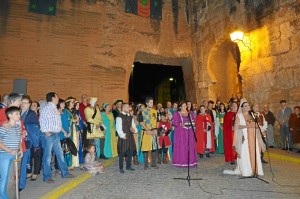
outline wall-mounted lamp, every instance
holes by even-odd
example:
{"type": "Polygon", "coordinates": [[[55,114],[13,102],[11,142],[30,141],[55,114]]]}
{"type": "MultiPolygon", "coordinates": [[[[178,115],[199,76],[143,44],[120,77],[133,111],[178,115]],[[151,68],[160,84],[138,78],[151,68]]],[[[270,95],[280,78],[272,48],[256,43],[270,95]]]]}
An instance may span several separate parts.
{"type": "Polygon", "coordinates": [[[170,79],[169,77],[169,81],[173,81],[175,79],[171,77],[170,79]]]}
{"type": "Polygon", "coordinates": [[[241,31],[236,31],[232,33],[231,32],[230,37],[233,42],[238,43],[239,41],[243,41],[244,35],[245,34],[241,31]]]}
{"type": "Polygon", "coordinates": [[[132,68],[134,68],[134,64],[132,64],[132,68]]]}

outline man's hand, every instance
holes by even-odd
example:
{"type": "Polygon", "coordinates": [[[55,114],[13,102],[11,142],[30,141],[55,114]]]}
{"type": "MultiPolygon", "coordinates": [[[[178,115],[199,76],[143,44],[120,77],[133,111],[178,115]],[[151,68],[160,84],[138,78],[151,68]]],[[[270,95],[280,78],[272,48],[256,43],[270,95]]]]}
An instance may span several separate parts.
{"type": "Polygon", "coordinates": [[[126,140],[127,139],[125,135],[122,139],[126,140]]]}
{"type": "Polygon", "coordinates": [[[136,133],[135,129],[131,127],[130,128],[130,129],[132,133],[136,133]]]}
{"type": "Polygon", "coordinates": [[[46,137],[50,137],[51,135],[51,133],[49,132],[47,132],[45,133],[46,137]]]}
{"type": "Polygon", "coordinates": [[[23,155],[23,151],[21,149],[19,152],[18,158],[21,159],[22,159],[23,155]]]}
{"type": "Polygon", "coordinates": [[[16,150],[12,150],[10,149],[9,153],[14,156],[16,156],[17,155],[17,151],[16,150]]]}

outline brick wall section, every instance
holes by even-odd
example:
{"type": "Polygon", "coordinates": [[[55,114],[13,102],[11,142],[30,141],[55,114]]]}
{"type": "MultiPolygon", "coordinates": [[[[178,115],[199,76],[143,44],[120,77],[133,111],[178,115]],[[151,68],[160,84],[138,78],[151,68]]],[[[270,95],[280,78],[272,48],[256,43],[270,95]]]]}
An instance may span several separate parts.
{"type": "Polygon", "coordinates": [[[174,27],[171,0],[165,0],[163,7],[163,20],[159,22],[133,15],[124,13],[124,4],[122,0],[97,0],[92,3],[85,1],[58,0],[56,16],[46,16],[28,12],[28,1],[20,0],[7,0],[9,5],[2,4],[0,16],[0,93],[7,93],[13,90],[13,79],[28,79],[28,94],[35,99],[43,98],[48,91],[55,91],[63,98],[71,95],[78,98],[82,93],[99,97],[101,102],[107,101],[111,103],[117,98],[128,99],[128,85],[131,68],[137,52],[143,52],[167,58],[184,58],[190,56],[191,52],[190,30],[186,20],[184,8],[185,2],[179,2],[178,30],[175,34],[174,27]]]}

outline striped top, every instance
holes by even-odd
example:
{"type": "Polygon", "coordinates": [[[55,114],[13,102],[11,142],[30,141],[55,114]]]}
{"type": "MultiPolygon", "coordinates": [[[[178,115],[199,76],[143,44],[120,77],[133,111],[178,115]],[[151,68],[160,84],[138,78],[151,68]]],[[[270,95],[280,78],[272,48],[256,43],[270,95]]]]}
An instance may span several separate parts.
{"type": "MultiPolygon", "coordinates": [[[[8,148],[12,149],[13,150],[18,150],[20,145],[21,139],[21,129],[20,125],[16,124],[16,125],[11,127],[8,129],[4,127],[0,127],[0,142],[8,148]]],[[[1,149],[0,148],[0,153],[7,153],[7,152],[1,149]]]]}
{"type": "Polygon", "coordinates": [[[45,107],[41,109],[39,121],[40,121],[40,128],[42,132],[47,132],[58,133],[61,131],[62,127],[61,116],[59,112],[54,104],[50,102],[48,102],[45,106],[45,107]]]}

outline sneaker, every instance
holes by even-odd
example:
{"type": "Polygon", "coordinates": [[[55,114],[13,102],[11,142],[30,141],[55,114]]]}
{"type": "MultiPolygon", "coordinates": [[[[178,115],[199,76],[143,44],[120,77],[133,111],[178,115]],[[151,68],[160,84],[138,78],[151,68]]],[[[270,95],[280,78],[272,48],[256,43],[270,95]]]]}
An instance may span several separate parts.
{"type": "Polygon", "coordinates": [[[120,173],[122,174],[126,174],[125,173],[124,169],[120,169],[120,173]]]}
{"type": "Polygon", "coordinates": [[[199,154],[199,158],[201,159],[205,157],[204,156],[203,154],[199,154]]]}
{"type": "Polygon", "coordinates": [[[235,165],[235,162],[234,161],[229,163],[232,165],[235,165]]]}

